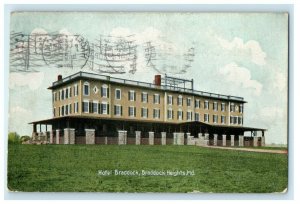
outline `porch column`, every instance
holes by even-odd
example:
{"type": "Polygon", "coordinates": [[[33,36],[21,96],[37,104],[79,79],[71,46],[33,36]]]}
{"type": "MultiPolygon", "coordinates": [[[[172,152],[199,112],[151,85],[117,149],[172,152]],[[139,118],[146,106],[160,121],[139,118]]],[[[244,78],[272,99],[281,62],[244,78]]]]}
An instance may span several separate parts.
{"type": "Polygon", "coordinates": [[[173,134],[173,145],[177,145],[177,133],[175,131],[173,134]]]}
{"type": "Polygon", "coordinates": [[[266,137],[262,136],[261,141],[261,146],[265,146],[265,138],[266,137]]]}
{"type": "Polygon", "coordinates": [[[253,146],[256,147],[258,146],[258,138],[259,137],[255,136],[253,138],[253,146]]]}
{"type": "Polygon", "coordinates": [[[236,145],[233,143],[235,143],[234,138],[235,140],[235,135],[231,135],[231,146],[232,146],[236,145]]]}
{"type": "Polygon", "coordinates": [[[149,132],[149,145],[154,145],[154,132],[149,132]]]}
{"type": "Polygon", "coordinates": [[[176,134],[178,134],[177,140],[178,138],[177,144],[180,145],[184,145],[184,133],[181,132],[176,134]]]}
{"type": "Polygon", "coordinates": [[[136,145],[140,145],[141,143],[141,131],[135,131],[136,137],[136,142],[135,140],[136,145]]]}
{"type": "Polygon", "coordinates": [[[225,146],[226,146],[226,141],[227,143],[226,139],[226,135],[224,133],[222,136],[222,145],[225,146]]]}
{"type": "Polygon", "coordinates": [[[60,132],[60,130],[58,128],[56,131],[56,144],[59,144],[60,132]]]}
{"type": "Polygon", "coordinates": [[[213,145],[216,146],[217,146],[218,134],[214,134],[214,141],[213,145]]]}
{"type": "Polygon", "coordinates": [[[205,133],[204,136],[204,145],[210,146],[209,145],[209,133],[205,133]]]}
{"type": "Polygon", "coordinates": [[[73,128],[69,128],[69,144],[75,144],[75,129],[73,128]]]}
{"type": "Polygon", "coordinates": [[[244,137],[245,136],[241,135],[239,137],[239,146],[242,146],[243,148],[244,144],[244,137]]]}
{"type": "Polygon", "coordinates": [[[127,140],[127,131],[121,130],[119,130],[118,133],[118,144],[121,145],[125,145],[127,140]]]}
{"type": "Polygon", "coordinates": [[[166,132],[161,132],[161,145],[166,145],[166,132]]]}
{"type": "Polygon", "coordinates": [[[69,133],[69,128],[65,128],[64,131],[64,144],[69,144],[70,142],[69,143],[70,138],[69,133]]]}
{"type": "Polygon", "coordinates": [[[86,137],[86,144],[95,144],[95,129],[85,129],[86,137]]]}
{"type": "Polygon", "coordinates": [[[195,145],[195,143],[194,136],[191,136],[190,133],[186,133],[187,135],[187,145],[195,145]]]}
{"type": "Polygon", "coordinates": [[[50,130],[50,134],[49,143],[52,144],[53,144],[53,134],[54,134],[53,130],[50,130]]]}

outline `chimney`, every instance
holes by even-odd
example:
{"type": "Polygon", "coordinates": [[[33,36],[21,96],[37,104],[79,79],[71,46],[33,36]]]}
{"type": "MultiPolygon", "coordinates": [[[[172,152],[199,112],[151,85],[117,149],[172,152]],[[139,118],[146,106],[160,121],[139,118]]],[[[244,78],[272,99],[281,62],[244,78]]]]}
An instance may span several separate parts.
{"type": "Polygon", "coordinates": [[[161,86],[161,75],[155,75],[155,77],[154,84],[158,86],[161,86]]]}
{"type": "Polygon", "coordinates": [[[62,79],[62,75],[58,75],[57,77],[57,81],[63,80],[62,79]]]}

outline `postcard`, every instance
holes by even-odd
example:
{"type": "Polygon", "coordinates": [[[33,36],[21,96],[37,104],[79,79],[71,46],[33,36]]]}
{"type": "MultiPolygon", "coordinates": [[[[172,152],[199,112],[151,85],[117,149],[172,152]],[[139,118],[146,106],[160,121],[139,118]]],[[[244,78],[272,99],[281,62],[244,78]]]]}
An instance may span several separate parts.
{"type": "Polygon", "coordinates": [[[288,192],[288,134],[287,127],[288,93],[288,13],[273,12],[267,13],[240,13],[162,12],[13,12],[10,19],[9,80],[8,163],[7,188],[14,192],[161,192],[190,193],[263,193],[288,192]]]}

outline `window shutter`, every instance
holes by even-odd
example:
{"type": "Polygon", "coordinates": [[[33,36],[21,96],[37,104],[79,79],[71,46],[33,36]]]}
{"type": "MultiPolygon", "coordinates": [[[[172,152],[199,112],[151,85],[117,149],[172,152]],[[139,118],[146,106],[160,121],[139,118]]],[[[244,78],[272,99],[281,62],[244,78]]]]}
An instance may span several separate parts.
{"type": "Polygon", "coordinates": [[[141,108],[141,117],[143,117],[143,108],[141,108]]]}
{"type": "Polygon", "coordinates": [[[128,100],[130,100],[130,90],[128,93],[128,100]]]}
{"type": "Polygon", "coordinates": [[[158,111],[158,118],[160,118],[160,108],[158,111]]]}
{"type": "Polygon", "coordinates": [[[101,85],[101,93],[100,94],[102,98],[103,96],[103,87],[101,85]]]}
{"type": "Polygon", "coordinates": [[[128,116],[132,116],[130,114],[130,107],[128,107],[128,116]]]}
{"type": "Polygon", "coordinates": [[[102,110],[102,103],[99,103],[98,106],[98,114],[102,114],[103,113],[102,110]]]}
{"type": "Polygon", "coordinates": [[[116,105],[114,105],[114,115],[116,115],[116,105]]]}
{"type": "Polygon", "coordinates": [[[184,112],[182,110],[182,119],[184,119],[184,112]]]}
{"type": "Polygon", "coordinates": [[[146,101],[148,104],[148,93],[146,96],[146,101]]]}
{"type": "Polygon", "coordinates": [[[141,100],[143,103],[143,93],[141,93],[141,100]]]}
{"type": "Polygon", "coordinates": [[[69,111],[71,115],[72,112],[72,105],[71,103],[69,108],[70,110],[69,111]]]}
{"type": "Polygon", "coordinates": [[[147,108],[147,113],[146,117],[148,118],[148,116],[149,110],[147,108]]]}
{"type": "Polygon", "coordinates": [[[193,120],[193,115],[191,111],[191,120],[193,120]]]}
{"type": "Polygon", "coordinates": [[[177,120],[179,120],[179,111],[177,111],[177,120]]]}
{"type": "Polygon", "coordinates": [[[93,103],[91,102],[89,102],[89,112],[92,113],[93,111],[93,103]]]}
{"type": "Polygon", "coordinates": [[[134,92],[134,101],[136,101],[136,92],[134,92]]]}
{"type": "Polygon", "coordinates": [[[136,107],[134,107],[134,115],[136,118],[136,107]]]}
{"type": "Polygon", "coordinates": [[[122,115],[122,106],[120,106],[121,112],[121,117],[122,115]]]}
{"type": "Polygon", "coordinates": [[[174,111],[172,109],[172,119],[174,119],[174,111]]]}
{"type": "Polygon", "coordinates": [[[109,109],[109,104],[107,104],[107,114],[110,114],[109,109]]]}
{"type": "Polygon", "coordinates": [[[158,95],[158,102],[160,105],[160,95],[158,95]]]}
{"type": "Polygon", "coordinates": [[[82,112],[84,112],[84,102],[82,102],[82,112]]]}
{"type": "Polygon", "coordinates": [[[155,109],[153,109],[153,118],[155,118],[155,109]]]}

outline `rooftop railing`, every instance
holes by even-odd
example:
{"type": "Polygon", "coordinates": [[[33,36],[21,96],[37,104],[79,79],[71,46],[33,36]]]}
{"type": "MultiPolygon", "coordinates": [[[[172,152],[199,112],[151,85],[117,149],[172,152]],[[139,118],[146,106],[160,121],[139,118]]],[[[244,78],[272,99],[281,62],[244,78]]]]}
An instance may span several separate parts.
{"type": "Polygon", "coordinates": [[[52,83],[52,86],[56,86],[64,83],[70,80],[80,77],[95,79],[103,80],[112,82],[125,84],[139,86],[143,87],[152,88],[163,90],[168,90],[177,91],[181,92],[194,94],[202,96],[224,99],[242,101],[245,99],[241,97],[226,95],[219,94],[195,90],[186,88],[163,85],[159,86],[151,83],[137,81],[119,78],[102,75],[83,72],[79,72],[64,78],[62,80],[56,81],[52,83]]]}

